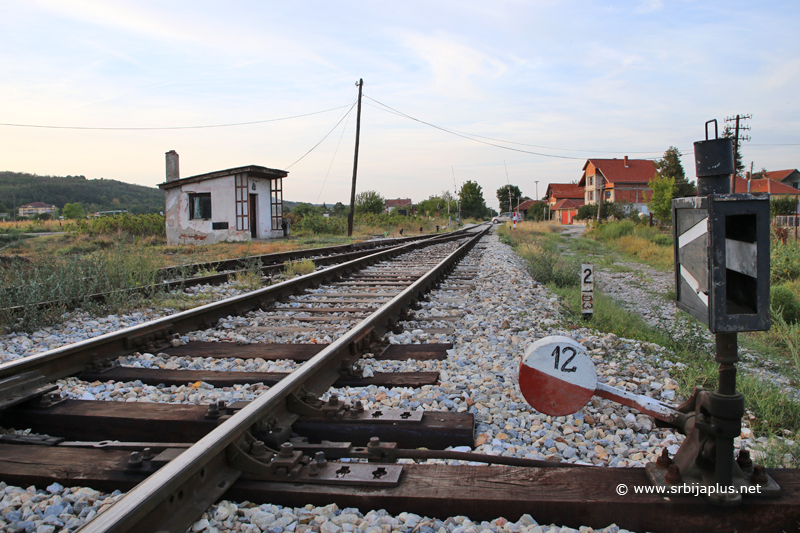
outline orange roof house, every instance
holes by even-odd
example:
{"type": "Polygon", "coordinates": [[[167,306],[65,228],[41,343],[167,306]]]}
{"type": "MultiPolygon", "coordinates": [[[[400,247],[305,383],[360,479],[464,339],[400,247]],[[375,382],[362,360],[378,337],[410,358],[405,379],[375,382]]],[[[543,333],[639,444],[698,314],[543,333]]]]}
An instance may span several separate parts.
{"type": "Polygon", "coordinates": [[[563,224],[572,224],[574,218],[577,214],[579,209],[585,204],[583,199],[566,198],[559,201],[551,207],[551,220],[557,220],[563,224]]]}
{"type": "Polygon", "coordinates": [[[389,213],[396,209],[404,209],[411,210],[413,205],[411,199],[402,199],[398,198],[393,200],[386,200],[384,204],[384,213],[389,213]]]}
{"type": "Polygon", "coordinates": [[[585,195],[584,188],[574,183],[563,184],[555,183],[548,184],[548,185],[543,198],[548,202],[552,209],[555,204],[561,200],[566,199],[578,199],[583,200],[585,195]]]}
{"type": "Polygon", "coordinates": [[[735,185],[735,193],[767,193],[771,196],[780,196],[791,195],[800,196],[800,190],[788,185],[770,178],[764,179],[756,179],[748,180],[737,177],[735,185]]]}
{"type": "Polygon", "coordinates": [[[768,179],[788,185],[796,189],[800,189],[800,172],[796,169],[787,169],[789,170],[768,171],[766,174],[768,179]]]}
{"type": "Polygon", "coordinates": [[[622,159],[588,159],[583,168],[583,175],[578,185],[584,188],[585,192],[584,199],[586,204],[597,204],[599,195],[602,195],[602,201],[617,203],[628,202],[635,205],[642,206],[648,202],[652,193],[648,185],[656,173],[656,166],[653,160],[630,159],[626,156],[622,159]]]}

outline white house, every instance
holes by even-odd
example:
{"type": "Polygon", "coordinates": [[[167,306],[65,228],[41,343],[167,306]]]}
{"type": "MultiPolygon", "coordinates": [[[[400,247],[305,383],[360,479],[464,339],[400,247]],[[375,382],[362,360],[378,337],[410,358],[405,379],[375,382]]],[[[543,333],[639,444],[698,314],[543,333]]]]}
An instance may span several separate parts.
{"type": "Polygon", "coordinates": [[[167,241],[169,245],[184,244],[211,244],[224,241],[244,241],[252,239],[268,239],[283,236],[282,181],[289,173],[285,171],[252,165],[224,170],[183,178],[179,177],[178,155],[174,150],[166,153],[166,182],[158,185],[165,192],[167,241]]]}

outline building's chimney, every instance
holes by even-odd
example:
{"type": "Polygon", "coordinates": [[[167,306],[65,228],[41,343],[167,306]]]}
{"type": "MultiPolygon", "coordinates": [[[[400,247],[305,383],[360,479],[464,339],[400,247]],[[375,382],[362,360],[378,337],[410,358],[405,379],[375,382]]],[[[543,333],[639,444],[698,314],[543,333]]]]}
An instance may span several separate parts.
{"type": "Polygon", "coordinates": [[[166,181],[168,182],[175,181],[180,179],[179,170],[179,157],[177,153],[173,150],[166,153],[166,181]]]}
{"type": "MultiPolygon", "coordinates": [[[[626,154],[624,157],[624,167],[627,168],[628,168],[628,157],[626,154]]],[[[177,158],[177,153],[176,156],[177,158]]]]}

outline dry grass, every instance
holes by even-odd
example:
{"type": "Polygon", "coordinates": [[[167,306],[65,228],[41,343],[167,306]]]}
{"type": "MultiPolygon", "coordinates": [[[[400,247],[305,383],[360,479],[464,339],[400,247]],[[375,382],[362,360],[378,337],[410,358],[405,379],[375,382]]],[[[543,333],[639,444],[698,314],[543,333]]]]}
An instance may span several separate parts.
{"type": "Polygon", "coordinates": [[[646,263],[654,266],[663,270],[669,270],[674,268],[673,249],[671,246],[661,246],[649,240],[633,235],[626,235],[616,241],[606,242],[612,249],[637,258],[646,263]]]}
{"type": "Polygon", "coordinates": [[[287,278],[291,278],[308,274],[315,271],[315,265],[313,261],[306,259],[307,260],[289,261],[284,262],[284,273],[287,278]]]}

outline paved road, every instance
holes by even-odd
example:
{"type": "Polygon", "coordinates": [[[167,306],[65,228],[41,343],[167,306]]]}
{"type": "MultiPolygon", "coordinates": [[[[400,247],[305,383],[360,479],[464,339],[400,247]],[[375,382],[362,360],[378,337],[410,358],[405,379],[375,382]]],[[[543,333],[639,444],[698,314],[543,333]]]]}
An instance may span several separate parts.
{"type": "Polygon", "coordinates": [[[586,225],[576,224],[570,225],[561,225],[562,233],[567,236],[574,237],[578,237],[582,236],[586,229],[586,225]]]}

